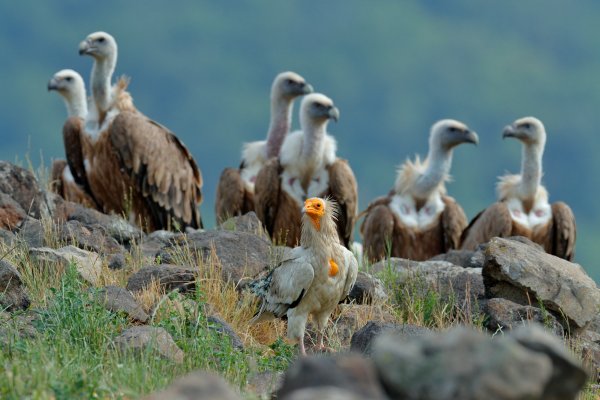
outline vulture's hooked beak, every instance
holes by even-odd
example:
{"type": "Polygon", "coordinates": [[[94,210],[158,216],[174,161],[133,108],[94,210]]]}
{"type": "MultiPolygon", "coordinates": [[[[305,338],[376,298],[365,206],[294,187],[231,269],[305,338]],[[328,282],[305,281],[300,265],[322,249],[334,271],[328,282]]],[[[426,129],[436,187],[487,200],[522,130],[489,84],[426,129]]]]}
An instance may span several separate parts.
{"type": "Polygon", "coordinates": [[[515,126],[513,125],[508,125],[504,127],[502,137],[505,138],[511,137],[516,138],[520,138],[520,136],[515,126]]]}
{"type": "Polygon", "coordinates": [[[53,78],[48,82],[47,87],[48,91],[57,90],[58,90],[58,83],[56,79],[57,78],[53,78]]]}
{"type": "Polygon", "coordinates": [[[325,213],[325,202],[319,198],[316,197],[305,200],[304,205],[302,212],[306,214],[310,219],[315,229],[320,230],[320,223],[321,219],[325,213]]]}
{"type": "Polygon", "coordinates": [[[465,143],[471,143],[477,146],[479,142],[479,139],[477,133],[471,130],[468,130],[465,136],[465,143]]]}
{"type": "Polygon", "coordinates": [[[302,86],[302,94],[304,95],[312,93],[314,91],[313,86],[307,83],[303,83],[302,86]]]}
{"type": "Polygon", "coordinates": [[[328,112],[328,117],[336,122],[338,122],[340,114],[338,108],[334,107],[331,107],[328,112]]]}
{"type": "Polygon", "coordinates": [[[79,44],[79,55],[84,55],[92,54],[94,49],[89,40],[86,39],[79,44]]]}

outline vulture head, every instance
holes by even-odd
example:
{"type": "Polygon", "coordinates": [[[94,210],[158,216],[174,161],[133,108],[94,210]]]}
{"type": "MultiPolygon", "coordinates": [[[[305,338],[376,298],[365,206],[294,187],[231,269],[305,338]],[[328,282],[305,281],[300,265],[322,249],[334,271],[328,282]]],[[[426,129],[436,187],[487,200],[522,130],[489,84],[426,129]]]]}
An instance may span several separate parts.
{"type": "Polygon", "coordinates": [[[289,99],[308,94],[313,92],[313,87],[305,81],[303,77],[293,72],[287,71],[289,72],[283,72],[277,75],[273,83],[272,90],[273,96],[279,98],[281,97],[289,99]]]}
{"type": "Polygon", "coordinates": [[[430,134],[430,148],[440,148],[448,151],[458,145],[465,143],[471,143],[477,145],[479,140],[477,134],[468,128],[468,126],[458,121],[450,119],[445,119],[437,122],[432,126],[430,134]]]}
{"type": "Polygon", "coordinates": [[[55,90],[65,98],[69,98],[73,96],[73,94],[85,92],[85,85],[83,79],[80,74],[73,70],[69,69],[64,69],[53,75],[47,86],[48,91],[55,90]]]}
{"type": "Polygon", "coordinates": [[[339,110],[334,105],[332,100],[323,94],[317,93],[312,93],[303,98],[300,109],[301,121],[302,125],[324,125],[331,119],[337,122],[339,118],[339,110]]]}
{"type": "Polygon", "coordinates": [[[331,236],[337,239],[337,227],[335,222],[337,218],[337,206],[335,202],[331,200],[315,197],[305,200],[304,206],[302,210],[303,218],[303,232],[302,237],[305,238],[308,225],[315,229],[310,231],[308,236],[312,236],[312,232],[317,231],[327,236],[331,236]]]}
{"type": "Polygon", "coordinates": [[[117,49],[117,45],[115,39],[109,34],[105,32],[96,32],[87,36],[85,40],[80,43],[79,48],[79,55],[89,55],[93,57],[97,60],[111,59],[116,57],[117,49]]]}
{"type": "Polygon", "coordinates": [[[526,145],[544,146],[546,138],[546,134],[544,126],[541,121],[533,117],[526,117],[515,120],[512,124],[506,126],[503,131],[503,138],[511,137],[519,140],[526,145]]]}

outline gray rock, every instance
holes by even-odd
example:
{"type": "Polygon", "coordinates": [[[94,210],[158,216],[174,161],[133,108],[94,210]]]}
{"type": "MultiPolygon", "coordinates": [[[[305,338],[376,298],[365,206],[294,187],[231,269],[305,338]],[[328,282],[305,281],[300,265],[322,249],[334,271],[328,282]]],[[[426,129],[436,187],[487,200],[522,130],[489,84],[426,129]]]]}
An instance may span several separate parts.
{"type": "Polygon", "coordinates": [[[267,269],[270,263],[271,255],[271,245],[268,239],[247,232],[221,231],[198,231],[188,234],[186,239],[179,239],[178,244],[182,246],[188,245],[191,249],[196,250],[201,254],[204,262],[209,262],[213,248],[222,268],[222,276],[224,280],[230,280],[237,284],[243,277],[254,277],[261,271],[267,269]]]}
{"type": "Polygon", "coordinates": [[[362,271],[359,271],[355,283],[345,302],[353,302],[357,304],[380,304],[386,301],[388,297],[383,286],[380,279],[362,271]]]}
{"type": "Polygon", "coordinates": [[[126,267],[126,259],[124,254],[120,253],[116,253],[109,256],[108,257],[108,268],[112,270],[120,270],[126,267]]]}
{"type": "Polygon", "coordinates": [[[96,253],[84,250],[70,245],[58,249],[54,249],[46,247],[38,248],[30,248],[29,253],[30,257],[39,263],[45,265],[47,268],[56,270],[56,267],[65,268],[71,263],[75,264],[78,274],[85,280],[93,285],[97,285],[99,281],[102,271],[102,261],[99,255],[96,253]]]}
{"type": "Polygon", "coordinates": [[[382,381],[391,398],[434,400],[459,399],[463,400],[478,399],[541,399],[544,387],[551,377],[552,371],[551,361],[546,357],[532,352],[513,342],[506,340],[492,340],[483,334],[463,327],[459,327],[443,333],[404,340],[384,335],[376,341],[373,352],[373,358],[382,381]]]}
{"type": "Polygon", "coordinates": [[[25,287],[22,281],[21,276],[16,267],[4,260],[0,260],[0,308],[11,311],[27,309],[31,303],[25,287]]]}
{"type": "Polygon", "coordinates": [[[371,354],[373,344],[377,338],[383,334],[392,334],[404,337],[421,336],[431,333],[431,330],[427,328],[409,324],[404,324],[390,323],[375,321],[370,321],[353,334],[351,340],[350,351],[359,352],[367,355],[371,354]]]}
{"type": "Polygon", "coordinates": [[[220,318],[216,316],[209,316],[207,319],[209,329],[214,331],[222,335],[227,336],[230,340],[232,347],[238,350],[244,350],[244,345],[240,338],[230,325],[226,322],[220,318]]]}
{"type": "Polygon", "coordinates": [[[557,316],[564,316],[558,320],[568,329],[575,330],[583,327],[595,317],[600,307],[600,292],[595,283],[585,272],[581,266],[548,254],[532,246],[515,241],[501,238],[493,238],[488,244],[485,252],[486,258],[483,272],[486,295],[490,297],[502,297],[527,306],[531,301],[541,302],[545,309],[555,312],[557,316]]]}
{"type": "Polygon", "coordinates": [[[136,326],[127,329],[114,339],[115,346],[121,351],[132,351],[135,353],[141,353],[150,349],[162,358],[167,359],[179,364],[183,362],[184,355],[183,351],[179,348],[173,340],[170,334],[163,327],[141,326],[136,326]]]}
{"type": "Polygon", "coordinates": [[[411,284],[418,290],[426,290],[435,292],[441,295],[443,301],[449,302],[453,300],[460,306],[469,306],[485,296],[481,268],[464,268],[445,261],[425,261],[421,262],[398,258],[391,258],[374,264],[371,268],[372,272],[377,273],[383,271],[389,271],[395,275],[398,284],[403,285],[411,284]]]}
{"type": "Polygon", "coordinates": [[[253,211],[252,211],[244,215],[230,218],[222,223],[222,224],[217,228],[221,230],[241,232],[245,232],[253,234],[262,236],[266,236],[266,232],[261,222],[253,211]]]}
{"type": "Polygon", "coordinates": [[[139,245],[142,254],[147,257],[156,257],[163,249],[174,245],[176,241],[183,241],[184,235],[170,231],[160,230],[151,233],[141,238],[139,245]],[[177,237],[180,240],[176,240],[177,237]]]}
{"type": "Polygon", "coordinates": [[[265,371],[255,374],[250,377],[246,386],[245,390],[252,393],[261,399],[269,399],[273,393],[277,391],[281,386],[283,382],[283,372],[265,371]]]}
{"type": "Polygon", "coordinates": [[[284,400],[317,400],[315,399],[324,400],[363,400],[364,397],[342,388],[330,386],[323,386],[315,388],[307,388],[295,391],[281,399],[284,400]]]}
{"type": "Polygon", "coordinates": [[[145,323],[150,318],[144,310],[129,291],[123,288],[115,286],[107,286],[97,291],[98,300],[109,310],[115,312],[124,312],[132,319],[145,323]]]}
{"type": "Polygon", "coordinates": [[[100,254],[106,254],[125,253],[126,250],[112,237],[107,234],[104,229],[98,225],[91,225],[87,226],[78,221],[69,221],[64,224],[60,225],[59,233],[59,237],[62,242],[87,250],[90,250],[100,254]]]}
{"type": "Polygon", "coordinates": [[[35,337],[38,333],[33,323],[35,319],[35,315],[31,313],[22,314],[20,313],[11,314],[0,311],[0,345],[7,346],[14,342],[14,340],[23,339],[30,339],[35,337]]]}
{"type": "Polygon", "coordinates": [[[285,399],[297,391],[309,388],[314,389],[328,387],[335,387],[344,389],[354,393],[361,398],[376,399],[386,399],[371,361],[358,355],[339,355],[337,356],[310,356],[297,359],[287,370],[281,387],[277,392],[276,398],[285,399]]]}
{"type": "Polygon", "coordinates": [[[541,324],[557,336],[563,336],[563,327],[552,314],[545,311],[539,308],[528,305],[524,306],[506,299],[497,298],[486,301],[483,310],[485,314],[488,318],[485,323],[486,328],[493,332],[500,330],[507,331],[533,322],[541,324]]]}
{"type": "Polygon", "coordinates": [[[27,218],[27,214],[23,209],[10,195],[0,192],[0,229],[11,231],[20,226],[22,222],[27,218]]]}
{"type": "Polygon", "coordinates": [[[0,161],[0,192],[9,196],[30,216],[36,219],[50,216],[50,212],[45,200],[45,196],[33,174],[31,172],[6,161],[0,161]]]}
{"type": "Polygon", "coordinates": [[[25,219],[17,231],[17,237],[26,244],[29,248],[37,247],[41,247],[45,246],[45,234],[44,229],[40,221],[32,218],[25,219]]]}
{"type": "Polygon", "coordinates": [[[480,268],[483,266],[476,263],[472,260],[475,253],[474,251],[464,250],[449,250],[448,252],[437,255],[427,261],[444,261],[452,263],[452,264],[466,268],[480,268]]]}
{"type": "Polygon", "coordinates": [[[174,381],[169,387],[162,391],[143,397],[142,400],[241,400],[241,398],[222,378],[215,374],[203,371],[196,371],[174,381]]]}
{"type": "Polygon", "coordinates": [[[533,325],[519,327],[510,334],[517,342],[529,350],[545,355],[552,361],[553,371],[552,376],[545,388],[542,398],[545,400],[552,400],[575,399],[581,389],[586,384],[587,375],[580,364],[557,338],[547,334],[545,330],[539,326],[533,325]]]}
{"type": "Polygon", "coordinates": [[[153,266],[146,266],[137,271],[129,277],[126,289],[132,291],[139,291],[144,289],[154,281],[157,281],[167,291],[178,289],[183,292],[195,290],[195,275],[197,272],[197,268],[186,267],[164,264],[153,266]]]}
{"type": "Polygon", "coordinates": [[[582,361],[593,381],[600,382],[600,342],[591,339],[585,335],[579,335],[576,342],[576,350],[581,356],[582,361]]]}
{"type": "Polygon", "coordinates": [[[15,234],[10,231],[4,230],[5,229],[0,229],[0,243],[2,243],[8,247],[12,247],[15,245],[17,238],[15,234]]]}

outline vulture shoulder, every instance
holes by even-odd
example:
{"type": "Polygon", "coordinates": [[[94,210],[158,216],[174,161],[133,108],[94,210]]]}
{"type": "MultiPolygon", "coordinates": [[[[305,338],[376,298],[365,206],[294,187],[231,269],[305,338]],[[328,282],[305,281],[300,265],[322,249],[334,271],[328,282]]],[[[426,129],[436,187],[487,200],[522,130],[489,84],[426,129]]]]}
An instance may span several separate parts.
{"type": "Polygon", "coordinates": [[[279,318],[285,315],[289,309],[297,306],[312,284],[315,274],[314,268],[310,261],[310,258],[305,255],[305,250],[300,247],[296,247],[290,252],[291,254],[287,257],[265,278],[251,283],[250,287],[261,298],[263,302],[255,318],[259,318],[262,313],[267,312],[279,318]]]}
{"type": "Polygon", "coordinates": [[[117,114],[109,129],[110,139],[124,168],[138,185],[152,213],[154,220],[162,227],[170,227],[171,217],[183,226],[202,227],[198,206],[202,201],[202,176],[195,162],[187,148],[170,130],[140,113],[127,111],[117,114]]]}
{"type": "Polygon", "coordinates": [[[511,235],[513,222],[508,208],[504,202],[496,202],[475,216],[467,227],[463,232],[461,239],[461,249],[471,250],[475,250],[479,244],[488,242],[493,237],[507,237],[511,235]]]}
{"type": "Polygon", "coordinates": [[[280,176],[282,168],[278,158],[272,158],[261,168],[256,178],[254,198],[255,211],[258,217],[262,222],[270,236],[273,237],[274,226],[279,207],[279,198],[281,187],[280,176]]]}
{"type": "Polygon", "coordinates": [[[91,193],[86,175],[84,164],[84,158],[82,148],[81,136],[84,130],[84,120],[81,118],[72,116],[67,119],[63,127],[63,139],[68,165],[72,173],[75,182],[85,188],[88,193],[91,193]]]}
{"type": "Polygon", "coordinates": [[[575,253],[576,231],[576,226],[575,217],[570,207],[565,202],[556,202],[552,204],[552,226],[547,240],[550,242],[545,244],[546,250],[552,254],[570,261],[574,259],[575,253]]]}
{"type": "Polygon", "coordinates": [[[460,245],[461,236],[468,224],[466,216],[463,209],[455,200],[455,199],[449,196],[443,196],[442,200],[445,206],[441,216],[441,221],[443,232],[443,240],[444,252],[453,249],[458,249],[460,245]]]}
{"type": "Polygon", "coordinates": [[[215,211],[218,225],[220,224],[229,218],[237,215],[237,214],[242,208],[244,203],[245,187],[239,169],[233,168],[225,168],[221,174],[217,188],[216,194],[215,211]]]}
{"type": "Polygon", "coordinates": [[[360,214],[365,216],[360,228],[360,232],[363,238],[363,248],[368,259],[372,261],[383,259],[390,253],[394,231],[396,218],[389,206],[390,200],[390,196],[382,196],[371,202],[365,211],[360,214]]]}
{"type": "Polygon", "coordinates": [[[343,239],[343,244],[348,248],[352,238],[353,229],[357,218],[358,196],[357,185],[355,177],[347,161],[343,159],[338,158],[328,167],[329,173],[329,194],[337,202],[338,206],[337,224],[339,236],[343,239]]]}

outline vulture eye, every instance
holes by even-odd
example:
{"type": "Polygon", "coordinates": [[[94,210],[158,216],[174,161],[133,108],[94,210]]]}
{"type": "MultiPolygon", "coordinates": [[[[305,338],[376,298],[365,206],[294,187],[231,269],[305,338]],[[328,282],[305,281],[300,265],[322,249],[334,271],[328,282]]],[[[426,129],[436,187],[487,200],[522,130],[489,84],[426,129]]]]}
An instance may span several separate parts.
{"type": "Polygon", "coordinates": [[[457,132],[459,130],[455,127],[453,126],[449,128],[449,131],[455,133],[453,132],[457,132]]]}
{"type": "Polygon", "coordinates": [[[74,79],[73,78],[69,76],[64,79],[68,82],[70,82],[74,79]]]}
{"type": "Polygon", "coordinates": [[[295,83],[292,79],[286,79],[286,84],[291,85],[295,83]]]}
{"type": "Polygon", "coordinates": [[[529,123],[525,123],[521,126],[526,129],[530,129],[531,128],[531,124],[529,123]]]}
{"type": "Polygon", "coordinates": [[[320,208],[321,206],[320,202],[319,204],[318,202],[315,206],[316,208],[320,208]]]}
{"type": "Polygon", "coordinates": [[[96,40],[100,43],[104,43],[105,42],[105,38],[103,37],[101,37],[96,40]]]}

